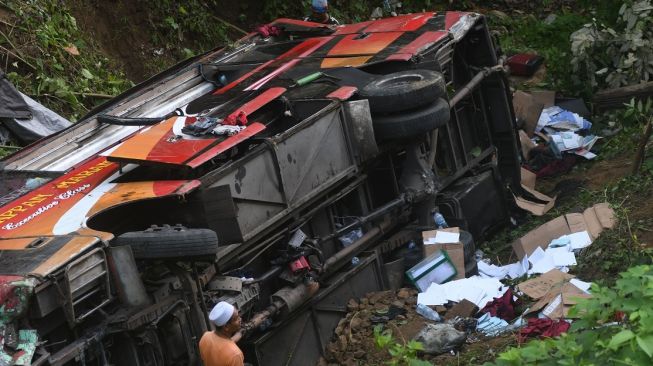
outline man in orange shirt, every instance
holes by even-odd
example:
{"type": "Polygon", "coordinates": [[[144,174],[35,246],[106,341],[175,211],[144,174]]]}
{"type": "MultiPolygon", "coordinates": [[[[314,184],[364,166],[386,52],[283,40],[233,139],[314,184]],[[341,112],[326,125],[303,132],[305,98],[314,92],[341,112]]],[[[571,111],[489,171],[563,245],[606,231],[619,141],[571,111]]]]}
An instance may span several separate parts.
{"type": "Polygon", "coordinates": [[[234,306],[226,302],[222,301],[215,305],[209,315],[209,319],[215,324],[216,330],[205,332],[199,343],[200,355],[205,366],[244,366],[244,357],[242,352],[236,344],[241,337],[240,329],[241,321],[238,311],[234,306]]]}

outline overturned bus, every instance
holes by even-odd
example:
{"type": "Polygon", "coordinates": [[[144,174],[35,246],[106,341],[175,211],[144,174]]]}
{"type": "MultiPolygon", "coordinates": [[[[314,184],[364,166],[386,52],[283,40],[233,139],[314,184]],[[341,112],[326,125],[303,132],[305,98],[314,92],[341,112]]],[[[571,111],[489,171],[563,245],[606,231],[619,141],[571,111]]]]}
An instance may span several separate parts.
{"type": "Polygon", "coordinates": [[[235,305],[243,316],[245,339],[240,343],[248,362],[261,365],[305,365],[315,363],[346,308],[347,300],[387,287],[383,259],[433,225],[432,214],[438,209],[449,222],[467,229],[477,240],[509,220],[510,192],[520,189],[520,153],[506,75],[483,16],[471,13],[430,11],[338,27],[281,18],[267,26],[266,34],[252,33],[229,48],[213,51],[179,65],[127,91],[68,128],[1,160],[0,178],[0,365],[198,365],[198,339],[210,326],[206,311],[222,299],[235,305]]]}

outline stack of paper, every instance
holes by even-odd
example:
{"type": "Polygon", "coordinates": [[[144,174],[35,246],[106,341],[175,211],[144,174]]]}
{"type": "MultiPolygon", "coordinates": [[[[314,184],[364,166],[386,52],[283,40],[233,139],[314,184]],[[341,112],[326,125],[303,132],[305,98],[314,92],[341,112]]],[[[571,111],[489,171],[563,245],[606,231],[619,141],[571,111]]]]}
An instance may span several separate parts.
{"type": "Polygon", "coordinates": [[[499,267],[498,266],[486,263],[483,261],[478,261],[477,263],[479,275],[484,278],[495,278],[500,280],[509,277],[512,279],[518,278],[526,274],[529,268],[529,263],[528,256],[524,256],[521,262],[518,262],[499,267]]]}
{"type": "Polygon", "coordinates": [[[538,132],[548,127],[549,131],[554,130],[566,130],[571,131],[588,130],[592,127],[592,123],[586,120],[578,114],[565,110],[557,106],[546,108],[541,112],[536,129],[538,132]]]}
{"type": "Polygon", "coordinates": [[[481,308],[496,297],[501,297],[509,287],[503,285],[497,278],[483,278],[479,276],[474,276],[468,278],[448,282],[440,285],[435,283],[431,284],[425,292],[418,294],[417,303],[427,305],[443,305],[450,301],[459,302],[466,299],[481,308]]]}

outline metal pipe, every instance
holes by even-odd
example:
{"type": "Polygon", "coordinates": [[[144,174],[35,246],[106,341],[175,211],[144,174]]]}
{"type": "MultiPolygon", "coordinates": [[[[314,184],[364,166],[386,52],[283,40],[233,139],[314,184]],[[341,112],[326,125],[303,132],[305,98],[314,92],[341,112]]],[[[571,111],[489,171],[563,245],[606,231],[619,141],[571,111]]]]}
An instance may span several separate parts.
{"type": "Polygon", "coordinates": [[[267,281],[271,278],[278,275],[283,271],[284,267],[280,266],[275,266],[257,278],[254,279],[250,281],[245,281],[244,284],[253,284],[267,281]]]}
{"type": "Polygon", "coordinates": [[[390,229],[396,225],[397,220],[388,220],[382,222],[370,230],[355,242],[331,256],[323,265],[323,273],[328,273],[338,268],[335,265],[340,264],[340,262],[362,250],[373,241],[376,240],[390,229]]]}
{"type": "Polygon", "coordinates": [[[269,319],[283,311],[288,313],[295,309],[315,295],[319,289],[319,283],[315,282],[311,282],[310,284],[304,284],[294,287],[295,288],[287,287],[283,288],[272,295],[272,304],[262,311],[256,314],[247,322],[242,325],[242,333],[244,335],[257,328],[269,319]]]}
{"type": "Polygon", "coordinates": [[[449,103],[452,108],[459,102],[466,97],[486,78],[495,73],[500,72],[504,72],[505,68],[503,64],[499,64],[494,66],[484,68],[479,72],[464,86],[450,99],[449,103]]]}
{"type": "Polygon", "coordinates": [[[320,243],[325,241],[341,235],[349,231],[381,216],[396,208],[401,206],[405,204],[408,200],[406,194],[401,194],[399,197],[379,208],[367,215],[356,219],[356,221],[341,228],[326,236],[320,238],[320,243]]]}
{"type": "MultiPolygon", "coordinates": [[[[471,93],[484,79],[493,74],[499,72],[504,72],[505,68],[503,64],[498,64],[491,67],[487,67],[483,69],[478,73],[464,86],[449,100],[450,109],[452,108],[471,93]]],[[[433,167],[435,162],[438,134],[439,129],[435,129],[430,133],[431,149],[428,162],[430,167],[433,167]]]]}

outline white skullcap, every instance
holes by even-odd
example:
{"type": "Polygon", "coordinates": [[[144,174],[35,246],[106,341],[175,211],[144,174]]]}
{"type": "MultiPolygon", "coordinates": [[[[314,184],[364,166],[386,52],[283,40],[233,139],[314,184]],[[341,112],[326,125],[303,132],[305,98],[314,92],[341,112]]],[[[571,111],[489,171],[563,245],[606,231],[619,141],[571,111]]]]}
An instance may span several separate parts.
{"type": "Polygon", "coordinates": [[[227,302],[221,301],[213,307],[209,315],[209,320],[215,324],[215,325],[219,327],[223,326],[229,322],[235,311],[235,307],[227,302]]]}

